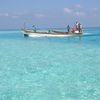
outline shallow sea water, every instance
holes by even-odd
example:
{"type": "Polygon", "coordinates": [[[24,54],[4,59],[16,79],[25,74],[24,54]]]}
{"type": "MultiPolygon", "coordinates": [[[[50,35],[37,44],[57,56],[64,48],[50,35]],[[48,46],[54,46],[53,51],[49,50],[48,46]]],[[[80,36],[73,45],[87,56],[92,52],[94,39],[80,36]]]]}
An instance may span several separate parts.
{"type": "MultiPolygon", "coordinates": [[[[33,38],[24,38],[22,32],[17,30],[12,30],[14,31],[8,30],[5,31],[0,31],[0,100],[99,100],[100,98],[100,37],[99,35],[91,36],[85,36],[81,38],[81,41],[78,37],[62,38],[49,38],[45,37],[33,38]]],[[[90,28],[83,30],[88,33],[99,34],[100,34],[100,28],[90,28]]]]}

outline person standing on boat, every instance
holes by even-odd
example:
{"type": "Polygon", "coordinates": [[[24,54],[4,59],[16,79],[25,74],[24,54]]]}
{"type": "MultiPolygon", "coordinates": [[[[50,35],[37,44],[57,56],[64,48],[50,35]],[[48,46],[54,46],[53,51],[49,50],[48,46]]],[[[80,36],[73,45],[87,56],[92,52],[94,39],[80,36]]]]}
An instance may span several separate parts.
{"type": "Polygon", "coordinates": [[[70,26],[68,24],[67,29],[68,34],[70,31],[70,26]]]}
{"type": "Polygon", "coordinates": [[[76,31],[79,31],[79,24],[76,20],[76,31]]]}
{"type": "Polygon", "coordinates": [[[81,24],[79,22],[78,27],[79,34],[81,31],[81,26],[80,28],[81,24]]]}
{"type": "Polygon", "coordinates": [[[83,28],[82,30],[83,27],[81,23],[80,26],[80,33],[83,33],[83,28]]]}
{"type": "Polygon", "coordinates": [[[32,27],[34,32],[36,32],[36,26],[34,24],[32,27]]]}

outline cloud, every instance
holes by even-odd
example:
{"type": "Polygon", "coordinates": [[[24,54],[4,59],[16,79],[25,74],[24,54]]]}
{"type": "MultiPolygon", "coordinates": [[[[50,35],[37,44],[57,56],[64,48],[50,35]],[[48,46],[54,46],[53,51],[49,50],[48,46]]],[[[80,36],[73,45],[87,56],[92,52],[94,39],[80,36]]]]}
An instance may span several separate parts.
{"type": "Polygon", "coordinates": [[[8,17],[10,15],[7,13],[0,13],[0,17],[8,17]]]}
{"type": "Polygon", "coordinates": [[[77,12],[79,11],[75,12],[75,15],[78,16],[85,16],[87,14],[84,12],[77,12]]]}
{"type": "Polygon", "coordinates": [[[10,17],[15,18],[19,18],[19,16],[17,15],[13,15],[10,17]]]}
{"type": "Polygon", "coordinates": [[[38,13],[28,12],[26,13],[20,13],[22,14],[18,13],[0,13],[0,17],[6,17],[14,19],[21,18],[25,17],[24,18],[26,17],[29,18],[33,17],[36,18],[45,18],[47,16],[44,14],[38,13]]]}
{"type": "Polygon", "coordinates": [[[81,8],[83,7],[79,4],[77,4],[76,3],[75,8],[81,8]]]}
{"type": "Polygon", "coordinates": [[[43,14],[34,14],[33,16],[37,18],[44,18],[46,16],[43,14]]]}
{"type": "Polygon", "coordinates": [[[69,14],[73,12],[72,9],[68,8],[64,8],[64,12],[69,14]]]}
{"type": "MultiPolygon", "coordinates": [[[[64,8],[64,12],[67,14],[74,16],[85,16],[86,14],[87,13],[79,9],[78,10],[74,8],[72,9],[68,8],[64,8]]],[[[78,4],[78,6],[79,6],[79,5],[78,4]]]]}
{"type": "Polygon", "coordinates": [[[20,17],[16,14],[6,13],[0,13],[0,17],[6,17],[13,18],[17,18],[20,17]]]}
{"type": "Polygon", "coordinates": [[[98,11],[100,9],[96,8],[91,9],[94,11],[98,11]]]}

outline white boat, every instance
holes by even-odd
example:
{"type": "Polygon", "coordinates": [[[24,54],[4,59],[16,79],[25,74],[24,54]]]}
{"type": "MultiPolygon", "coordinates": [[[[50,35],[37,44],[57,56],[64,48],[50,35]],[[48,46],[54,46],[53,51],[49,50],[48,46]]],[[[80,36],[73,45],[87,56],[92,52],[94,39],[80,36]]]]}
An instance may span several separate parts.
{"type": "Polygon", "coordinates": [[[27,33],[29,34],[24,34],[24,36],[35,37],[67,37],[72,35],[68,35],[58,34],[60,35],[56,34],[43,34],[37,33],[31,34],[33,33],[27,33]]]}
{"type": "MultiPolygon", "coordinates": [[[[71,32],[67,33],[69,32],[56,31],[58,30],[54,31],[39,31],[33,32],[35,31],[31,30],[26,29],[28,30],[23,30],[25,38],[26,37],[66,37],[73,36],[73,33],[71,32]]],[[[77,33],[77,35],[81,34],[83,33],[77,33]]],[[[76,34],[76,33],[75,32],[75,34],[76,34]]]]}

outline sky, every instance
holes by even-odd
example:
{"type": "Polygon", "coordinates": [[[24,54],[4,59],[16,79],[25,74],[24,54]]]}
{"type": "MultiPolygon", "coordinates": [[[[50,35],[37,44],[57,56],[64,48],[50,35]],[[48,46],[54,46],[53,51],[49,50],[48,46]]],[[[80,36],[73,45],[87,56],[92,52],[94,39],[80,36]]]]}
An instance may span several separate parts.
{"type": "Polygon", "coordinates": [[[99,3],[100,5],[100,0],[0,0],[0,29],[19,29],[24,27],[32,27],[32,25],[35,25],[41,27],[66,27],[69,23],[70,27],[71,25],[72,27],[75,22],[76,21],[80,22],[85,27],[100,27],[100,8],[99,3]]]}

